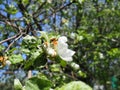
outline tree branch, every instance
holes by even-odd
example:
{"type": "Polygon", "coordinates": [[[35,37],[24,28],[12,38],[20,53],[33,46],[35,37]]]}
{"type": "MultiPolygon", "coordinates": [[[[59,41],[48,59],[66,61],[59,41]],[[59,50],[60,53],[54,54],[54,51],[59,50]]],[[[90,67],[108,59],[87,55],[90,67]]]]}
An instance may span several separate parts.
{"type": "Polygon", "coordinates": [[[17,30],[21,32],[22,32],[23,28],[21,27],[19,27],[11,21],[9,20],[8,19],[8,18],[0,13],[0,17],[1,16],[3,20],[0,21],[4,21],[4,23],[10,26],[11,26],[17,30]]]}
{"type": "Polygon", "coordinates": [[[38,22],[41,22],[53,15],[59,11],[67,7],[68,6],[69,6],[75,2],[75,1],[71,2],[66,5],[63,5],[59,8],[55,10],[54,11],[54,12],[47,16],[43,19],[38,22]]]}
{"type": "Polygon", "coordinates": [[[11,37],[4,40],[0,41],[0,45],[1,44],[8,41],[16,38],[20,33],[16,35],[11,37]]]}
{"type": "Polygon", "coordinates": [[[14,43],[15,42],[20,38],[21,38],[23,34],[21,33],[16,39],[11,42],[5,51],[6,53],[14,43]]]}
{"type": "Polygon", "coordinates": [[[45,2],[43,3],[38,7],[37,11],[33,13],[33,15],[35,18],[39,16],[39,14],[38,14],[43,6],[47,3],[45,2]]]}

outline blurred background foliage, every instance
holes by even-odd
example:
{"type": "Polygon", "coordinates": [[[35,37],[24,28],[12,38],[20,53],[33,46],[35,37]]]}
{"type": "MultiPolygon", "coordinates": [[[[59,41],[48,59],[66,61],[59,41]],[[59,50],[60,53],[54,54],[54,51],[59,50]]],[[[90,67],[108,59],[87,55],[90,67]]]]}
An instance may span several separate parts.
{"type": "Polygon", "coordinates": [[[12,86],[14,78],[19,78],[23,85],[27,76],[28,70],[36,70],[42,73],[53,82],[52,87],[60,86],[71,81],[80,80],[88,84],[93,87],[94,83],[97,81],[105,86],[105,90],[110,90],[111,85],[110,83],[111,77],[115,75],[119,80],[120,76],[120,69],[119,71],[120,63],[120,19],[120,0],[56,0],[0,0],[0,50],[2,54],[8,56],[10,61],[12,62],[12,66],[6,66],[3,68],[1,68],[0,75],[0,87],[4,90],[12,90],[13,86],[12,86]],[[68,37],[68,41],[69,47],[76,52],[73,58],[72,63],[79,64],[78,70],[73,64],[62,61],[58,63],[54,61],[50,62],[47,62],[46,55],[42,50],[37,48],[38,44],[42,43],[42,39],[38,37],[42,34],[40,34],[39,31],[44,31],[48,32],[50,37],[60,35],[64,35],[68,37]],[[23,38],[28,35],[32,36],[34,37],[25,39],[23,38]]]}

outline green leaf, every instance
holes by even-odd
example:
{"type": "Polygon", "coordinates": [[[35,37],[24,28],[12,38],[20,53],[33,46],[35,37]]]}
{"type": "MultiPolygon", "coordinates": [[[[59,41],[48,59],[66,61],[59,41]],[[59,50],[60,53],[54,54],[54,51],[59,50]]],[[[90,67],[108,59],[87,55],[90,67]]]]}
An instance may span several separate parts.
{"type": "Polygon", "coordinates": [[[0,51],[4,50],[6,48],[2,45],[0,45],[0,51]]]}
{"type": "Polygon", "coordinates": [[[41,38],[45,39],[45,41],[49,42],[49,39],[47,33],[43,31],[40,31],[41,37],[41,38]]]}
{"type": "Polygon", "coordinates": [[[81,5],[84,1],[85,0],[78,0],[78,1],[81,5]]]}
{"type": "Polygon", "coordinates": [[[17,90],[22,90],[22,85],[19,80],[20,79],[14,79],[14,89],[17,90]]]}
{"type": "Polygon", "coordinates": [[[22,0],[23,5],[24,4],[28,4],[29,2],[29,0],[22,0]]]}
{"type": "Polygon", "coordinates": [[[3,0],[0,0],[0,4],[4,3],[3,2],[3,0]]]}
{"type": "Polygon", "coordinates": [[[37,67],[41,65],[45,65],[47,61],[46,54],[47,53],[42,52],[44,53],[42,53],[38,56],[35,58],[34,62],[34,66],[37,67]]]}
{"type": "Polygon", "coordinates": [[[32,60],[28,60],[25,64],[24,68],[25,70],[29,70],[29,69],[33,68],[33,61],[32,60]]]}
{"type": "Polygon", "coordinates": [[[64,67],[67,65],[67,62],[63,60],[60,60],[60,64],[63,68],[64,67]]]}
{"type": "Polygon", "coordinates": [[[37,40],[34,36],[27,35],[27,37],[26,35],[23,39],[23,43],[24,42],[27,44],[32,45],[30,44],[35,44],[37,40]]]}
{"type": "Polygon", "coordinates": [[[86,78],[86,74],[80,70],[79,69],[78,74],[79,76],[85,78],[86,78]]]}
{"type": "Polygon", "coordinates": [[[50,66],[51,71],[54,72],[60,72],[60,64],[54,64],[50,66]]]}
{"type": "MultiPolygon", "coordinates": [[[[34,63],[35,59],[41,54],[39,52],[36,52],[32,53],[29,59],[28,61],[27,59],[26,65],[25,63],[24,69],[30,69],[32,67],[33,69],[34,65],[34,63]]],[[[36,66],[35,65],[35,67],[36,67],[36,66]]]]}
{"type": "Polygon", "coordinates": [[[47,61],[46,55],[43,51],[43,53],[35,52],[31,55],[30,59],[26,62],[24,69],[29,69],[30,67],[35,68],[36,68],[42,65],[45,65],[47,61]]]}
{"type": "Polygon", "coordinates": [[[64,84],[61,88],[57,88],[54,90],[92,90],[92,88],[83,82],[81,81],[73,81],[69,83],[65,85],[64,84]]]}
{"type": "Polygon", "coordinates": [[[16,55],[14,54],[9,57],[9,61],[13,64],[20,63],[22,60],[23,62],[23,59],[21,55],[20,54],[16,55]]]}
{"type": "Polygon", "coordinates": [[[22,48],[21,51],[26,54],[30,54],[30,50],[28,49],[22,48]]]}
{"type": "Polygon", "coordinates": [[[25,88],[25,90],[49,90],[52,84],[51,83],[43,74],[39,74],[38,76],[30,78],[30,79],[26,81],[25,88]]]}
{"type": "Polygon", "coordinates": [[[10,14],[15,14],[19,11],[17,9],[14,5],[10,4],[12,5],[6,5],[6,9],[5,10],[10,14]]]}

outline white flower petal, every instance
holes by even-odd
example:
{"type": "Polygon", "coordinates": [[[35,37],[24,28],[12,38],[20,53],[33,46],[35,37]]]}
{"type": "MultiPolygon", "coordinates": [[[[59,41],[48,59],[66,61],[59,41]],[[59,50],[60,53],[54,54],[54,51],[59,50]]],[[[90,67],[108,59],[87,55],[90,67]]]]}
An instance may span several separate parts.
{"type": "Polygon", "coordinates": [[[73,56],[75,53],[75,51],[68,49],[67,50],[65,53],[69,56],[73,56]]]}
{"type": "Polygon", "coordinates": [[[69,49],[68,48],[68,44],[65,42],[67,42],[67,38],[64,36],[60,37],[59,36],[57,48],[57,52],[58,54],[61,58],[62,59],[66,61],[72,61],[72,57],[75,53],[75,52],[69,49]]]}
{"type": "Polygon", "coordinates": [[[58,49],[60,56],[65,57],[72,57],[75,53],[75,52],[69,49],[63,49],[63,51],[59,50],[58,49]]]}
{"type": "Polygon", "coordinates": [[[58,48],[61,48],[59,49],[64,48],[68,48],[68,47],[67,43],[59,42],[58,43],[58,48]]]}
{"type": "Polygon", "coordinates": [[[68,49],[59,49],[58,52],[59,56],[65,57],[66,55],[66,50],[68,49]]]}
{"type": "Polygon", "coordinates": [[[61,36],[60,38],[59,36],[58,42],[67,42],[67,37],[63,36],[61,36]]]}
{"type": "Polygon", "coordinates": [[[61,57],[63,60],[68,61],[72,61],[73,60],[72,57],[61,57]]]}

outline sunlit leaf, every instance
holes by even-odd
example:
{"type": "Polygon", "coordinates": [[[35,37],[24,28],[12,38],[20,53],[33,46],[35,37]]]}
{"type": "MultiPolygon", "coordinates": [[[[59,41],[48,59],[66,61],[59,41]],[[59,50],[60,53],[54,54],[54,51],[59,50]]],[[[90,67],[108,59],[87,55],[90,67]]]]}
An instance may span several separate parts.
{"type": "Polygon", "coordinates": [[[92,90],[92,88],[83,82],[81,81],[74,81],[72,82],[71,82],[67,84],[62,86],[62,87],[55,89],[56,90],[92,90]]]}
{"type": "Polygon", "coordinates": [[[20,79],[14,79],[14,89],[17,90],[24,90],[22,89],[22,85],[19,80],[20,79]]]}
{"type": "Polygon", "coordinates": [[[21,55],[20,54],[16,55],[14,54],[10,56],[9,55],[9,59],[12,64],[21,63],[19,62],[23,61],[23,59],[21,55]]]}

